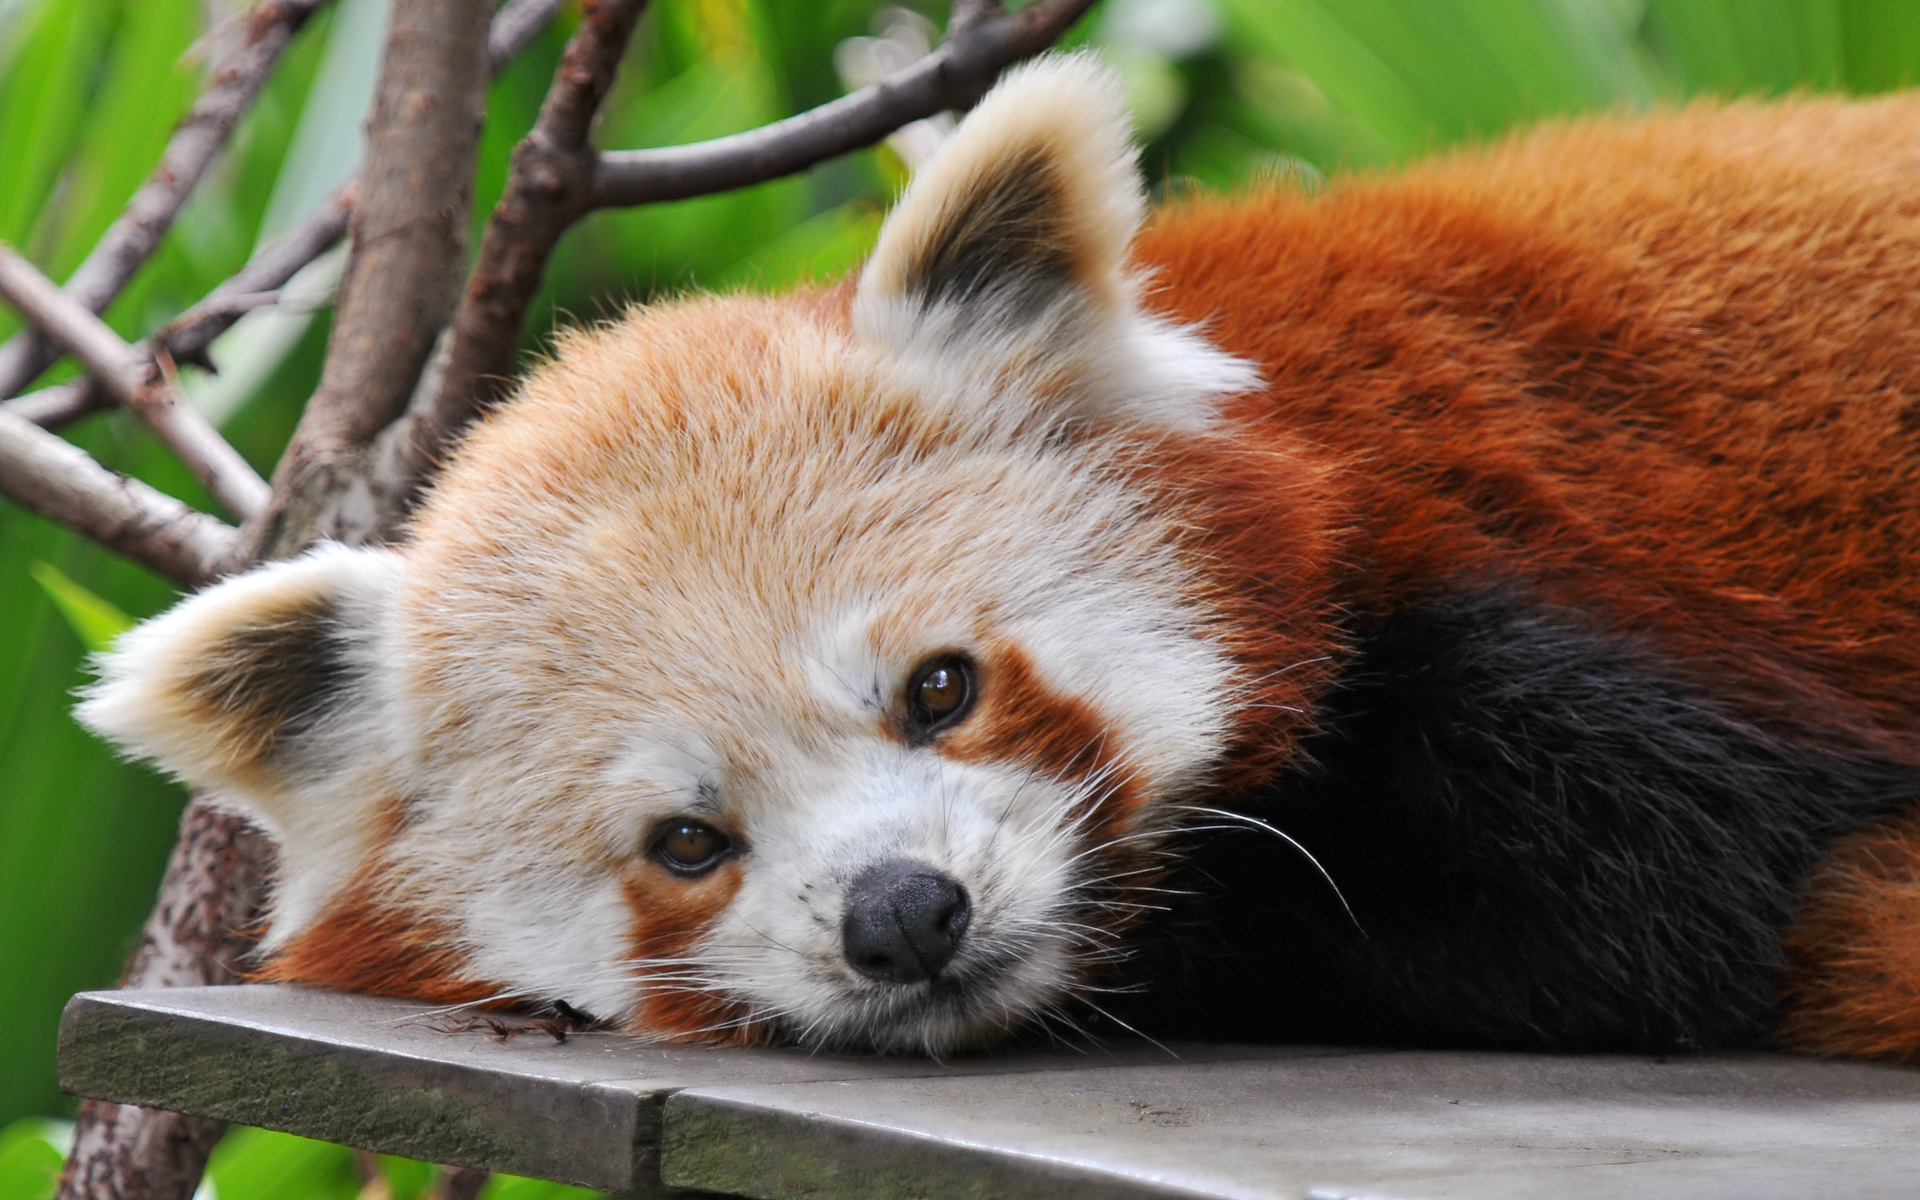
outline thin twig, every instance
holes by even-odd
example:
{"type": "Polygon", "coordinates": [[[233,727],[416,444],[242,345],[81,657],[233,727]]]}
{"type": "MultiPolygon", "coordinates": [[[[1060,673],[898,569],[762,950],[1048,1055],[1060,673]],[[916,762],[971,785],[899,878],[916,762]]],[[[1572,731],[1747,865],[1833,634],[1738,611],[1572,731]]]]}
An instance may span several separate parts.
{"type": "Polygon", "coordinates": [[[349,182],[294,228],[263,249],[238,272],[217,286],[201,301],[163,326],[165,351],[178,362],[210,367],[205,354],[212,341],[248,310],[233,307],[233,298],[275,292],[285,286],[296,274],[335,246],[346,235],[358,191],[357,182],[349,182]]]}
{"type": "MultiPolygon", "coordinates": [[[[386,468],[402,484],[418,479],[436,451],[505,385],[530,297],[537,293],[554,244],[590,203],[597,155],[589,140],[593,119],[611,86],[633,28],[646,6],[646,0],[585,0],[580,25],[570,39],[534,127],[513,152],[507,184],[486,228],[478,258],[452,324],[451,340],[433,400],[412,420],[407,438],[394,444],[400,460],[386,468]]],[[[408,487],[395,488],[400,508],[409,506],[408,487]]]]}
{"type": "MultiPolygon", "coordinates": [[[[258,304],[251,300],[274,293],[345,236],[358,186],[349,182],[292,230],[259,252],[241,270],[216,287],[204,299],[172,320],[159,331],[161,350],[177,363],[192,363],[212,370],[206,353],[213,340],[258,304]]],[[[88,379],[45,389],[4,402],[12,411],[48,429],[63,425],[115,402],[111,392],[88,379]]],[[[155,358],[154,337],[137,342],[136,351],[147,359],[155,358]]]]}
{"type": "Polygon", "coordinates": [[[494,16],[489,33],[488,51],[492,72],[497,75],[552,21],[567,0],[510,0],[494,16]]]}
{"type": "MultiPolygon", "coordinates": [[[[346,235],[358,193],[358,179],[351,179],[295,227],[254,256],[241,270],[211,291],[205,299],[169,323],[164,349],[176,362],[214,369],[206,354],[212,342],[242,315],[223,302],[226,295],[263,293],[281,288],[298,272],[335,246],[346,235]]],[[[113,404],[113,396],[89,378],[51,387],[1,403],[17,414],[45,428],[57,428],[113,404]]],[[[511,0],[492,18],[488,46],[491,72],[496,76],[548,25],[567,0],[511,0]]],[[[151,338],[137,344],[143,354],[152,354],[151,338]]]]}
{"type": "Polygon", "coordinates": [[[1041,0],[1013,13],[998,12],[996,5],[974,5],[931,53],[890,78],[796,116],[743,133],[688,145],[602,153],[594,185],[592,207],[622,207],[687,198],[746,186],[802,171],[824,159],[878,142],[902,126],[945,110],[967,108],[982,96],[1005,66],[1048,48],[1091,6],[1094,0],[1041,0]]]}
{"type": "Polygon", "coordinates": [[[274,494],[265,515],[248,523],[249,553],[260,558],[286,557],[322,536],[360,541],[371,534],[371,510],[357,501],[367,489],[366,448],[377,433],[402,413],[433,345],[459,297],[473,176],[490,67],[488,41],[493,13],[490,0],[395,0],[370,126],[361,197],[353,218],[352,253],[337,297],[335,318],[321,380],[274,474],[274,494]]]}
{"type": "Polygon", "coordinates": [[[594,154],[587,142],[588,98],[596,107],[618,59],[606,60],[611,40],[590,27],[597,6],[590,3],[535,129],[515,152],[508,188],[493,216],[453,328],[445,372],[429,403],[404,418],[406,426],[392,434],[379,492],[405,508],[437,458],[470,421],[505,394],[525,318],[555,243],[572,223],[596,208],[657,202],[729,190],[794,173],[835,155],[877,142],[910,122],[976,102],[1006,65],[1047,48],[1091,6],[1094,0],[1042,0],[1012,14],[977,0],[955,5],[953,20],[940,48],[896,76],[798,116],[745,133],[679,147],[594,154]]]}
{"type": "MultiPolygon", "coordinates": [[[[225,144],[239,118],[253,102],[291,38],[325,0],[266,0],[250,14],[241,43],[214,72],[210,83],[174,132],[157,166],[64,286],[69,298],[93,313],[102,313],[156,249],[199,180],[225,144]]],[[[32,331],[23,331],[0,347],[0,396],[14,396],[57,359],[57,351],[32,331]]]]}
{"type": "Polygon", "coordinates": [[[111,404],[112,396],[89,376],[82,376],[64,383],[49,386],[0,402],[0,410],[29,421],[42,428],[49,429],[59,428],[111,404]]]}
{"type": "Polygon", "coordinates": [[[238,531],[135,479],[116,474],[71,443],[8,412],[0,411],[0,489],[9,499],[145,565],[185,588],[197,587],[224,573],[238,545],[238,531]]]}
{"type": "Polygon", "coordinates": [[[14,306],[40,333],[73,356],[123,403],[129,407],[221,503],[245,520],[263,511],[271,491],[255,471],[183,397],[171,378],[148,378],[147,361],[99,318],[75,302],[24,257],[0,243],[0,296],[14,306]]]}

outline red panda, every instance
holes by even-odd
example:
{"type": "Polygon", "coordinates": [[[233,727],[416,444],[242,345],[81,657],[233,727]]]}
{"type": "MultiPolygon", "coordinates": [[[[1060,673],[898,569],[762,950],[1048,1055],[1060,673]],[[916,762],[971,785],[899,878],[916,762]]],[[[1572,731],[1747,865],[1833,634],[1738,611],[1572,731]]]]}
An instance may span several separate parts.
{"type": "Polygon", "coordinates": [[[1563,122],[1387,175],[1174,201],[1148,219],[1117,85],[1087,58],[1061,56],[1010,73],[905,190],[857,281],[791,295],[687,298],[574,333],[458,449],[399,547],[326,548],[225,581],[131,632],[104,658],[81,719],[260,822],[282,851],[259,977],[458,1003],[564,1005],[648,1037],[944,1053],[1053,1021],[1099,1020],[1190,1037],[1350,1039],[1545,1049],[1663,1049],[1779,1042],[1820,1052],[1920,1056],[1920,158],[1920,98],[1727,103],[1563,122]]]}

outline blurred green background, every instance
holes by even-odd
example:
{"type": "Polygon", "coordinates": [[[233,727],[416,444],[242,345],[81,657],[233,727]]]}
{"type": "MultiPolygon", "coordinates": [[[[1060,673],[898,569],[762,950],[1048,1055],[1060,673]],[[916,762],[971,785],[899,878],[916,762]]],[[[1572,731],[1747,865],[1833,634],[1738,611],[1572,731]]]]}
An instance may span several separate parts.
{"type": "MultiPolygon", "coordinates": [[[[1920,3],[1915,0],[1106,0],[1069,37],[1106,55],[1129,80],[1151,184],[1221,188],[1278,171],[1309,182],[1340,171],[1376,169],[1547,114],[1670,103],[1699,92],[1776,94],[1798,88],[1877,92],[1920,78],[1920,3]]],[[[166,583],[0,501],[0,1010],[10,1017],[0,1080],[0,1200],[47,1194],[70,1104],[54,1087],[53,1039],[58,1012],[72,991],[112,984],[154,893],[184,795],[152,774],[118,763],[69,719],[69,692],[84,680],[82,639],[52,599],[66,578],[137,617],[157,612],[174,597],[166,583]]],[[[220,23],[242,0],[0,0],[0,235],[61,279],[74,268],[156,160],[172,126],[199,90],[220,23]]],[[[826,164],[804,176],[718,197],[592,217],[562,243],[528,338],[531,350],[551,328],[686,288],[772,287],[846,271],[862,258],[913,151],[904,143],[826,164]]],[[[867,64],[901,53],[944,21],[943,4],[886,10],[872,0],[654,0],[599,128],[601,146],[634,147],[698,140],[758,125],[842,94],[867,64]]],[[[300,35],[267,92],[161,249],[107,316],[129,338],[145,333],[192,303],[347,178],[356,161],[388,0],[338,0],[300,35]]],[[[321,364],[338,256],[316,264],[294,287],[315,304],[247,318],[215,346],[218,377],[189,372],[190,393],[265,474],[290,431],[321,364]]],[[[350,1153],[337,1148],[247,1129],[229,1136],[216,1159],[212,1186],[224,1200],[352,1196],[364,1187],[350,1153]]],[[[493,86],[476,198],[476,230],[500,192],[511,145],[529,127],[576,12],[570,9],[493,86]]],[[[211,501],[124,416],[102,414],[66,431],[103,460],[203,507],[211,501]]],[[[406,1200],[426,1183],[426,1168],[386,1159],[373,1189],[406,1200]]],[[[529,1181],[494,1180],[489,1200],[532,1200],[568,1190],[529,1181]]],[[[0,310],[0,337],[17,328],[12,312],[0,310]]]]}

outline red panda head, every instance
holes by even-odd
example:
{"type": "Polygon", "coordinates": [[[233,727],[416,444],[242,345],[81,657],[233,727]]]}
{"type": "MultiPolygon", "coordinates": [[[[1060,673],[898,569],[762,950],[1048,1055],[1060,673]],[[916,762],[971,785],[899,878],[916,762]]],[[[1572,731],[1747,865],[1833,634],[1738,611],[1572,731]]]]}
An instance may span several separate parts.
{"type": "Polygon", "coordinates": [[[1255,710],[1285,709],[1252,651],[1245,598],[1223,583],[1205,533],[1211,482],[1173,479],[1164,464],[1219,441],[1219,400],[1258,385],[1253,369],[1143,309],[1125,256],[1143,210],[1116,85],[1085,58],[1063,57],[1017,71],[979,106],[904,195],[851,297],[712,298],[644,309],[609,327],[571,334],[511,403],[468,437],[399,550],[326,549],[222,583],[126,636],[80,711],[90,726],[255,816],[282,846],[266,975],[448,1001],[557,999],[648,1034],[936,1051],[986,1040],[1068,998],[1111,956],[1180,799],[1213,782],[1255,710]]]}

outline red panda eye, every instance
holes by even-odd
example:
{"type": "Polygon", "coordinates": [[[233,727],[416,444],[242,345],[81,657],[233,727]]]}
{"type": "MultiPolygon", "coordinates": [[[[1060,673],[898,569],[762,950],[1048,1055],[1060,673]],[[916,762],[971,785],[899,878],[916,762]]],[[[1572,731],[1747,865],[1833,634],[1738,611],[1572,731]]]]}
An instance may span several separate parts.
{"type": "Polygon", "coordinates": [[[719,863],[731,847],[730,841],[721,833],[704,823],[688,820],[677,820],[669,823],[655,839],[652,849],[654,856],[667,868],[678,873],[691,875],[704,873],[719,863]]]}
{"type": "Polygon", "coordinates": [[[920,665],[910,677],[906,693],[908,721],[911,732],[926,735],[955,724],[964,718],[972,703],[976,691],[973,664],[964,656],[949,654],[936,657],[920,665]]]}

